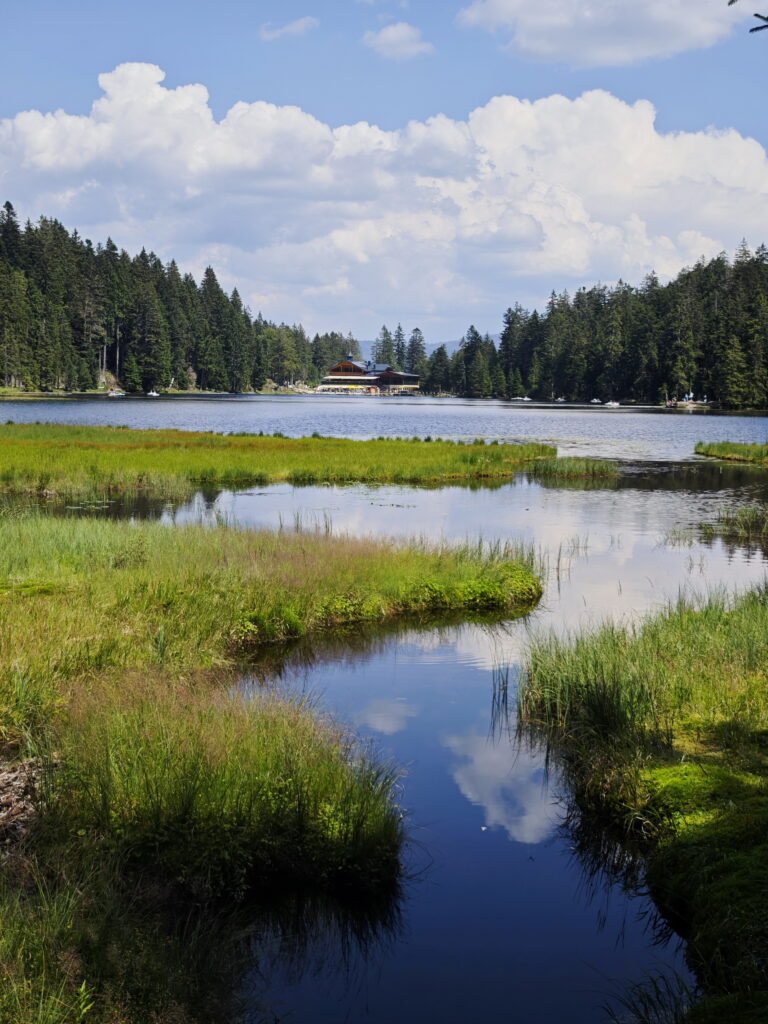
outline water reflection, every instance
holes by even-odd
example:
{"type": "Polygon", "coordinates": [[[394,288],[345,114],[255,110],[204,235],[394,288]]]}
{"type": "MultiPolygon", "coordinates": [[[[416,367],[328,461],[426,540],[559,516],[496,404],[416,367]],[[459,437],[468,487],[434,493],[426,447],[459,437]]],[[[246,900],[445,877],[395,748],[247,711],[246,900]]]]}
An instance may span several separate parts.
{"type": "Polygon", "coordinates": [[[521,749],[511,751],[509,745],[496,743],[486,734],[475,733],[447,736],[443,742],[458,763],[452,768],[452,775],[461,793],[471,803],[484,809],[484,829],[500,826],[514,842],[537,845],[550,836],[561,816],[556,800],[549,792],[541,757],[521,749]]]}

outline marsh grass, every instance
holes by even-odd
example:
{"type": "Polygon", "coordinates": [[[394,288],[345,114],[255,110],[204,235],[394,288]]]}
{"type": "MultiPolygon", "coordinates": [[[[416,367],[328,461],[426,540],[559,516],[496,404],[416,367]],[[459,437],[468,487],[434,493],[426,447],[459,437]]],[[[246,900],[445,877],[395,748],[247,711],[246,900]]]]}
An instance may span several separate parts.
{"type": "Polygon", "coordinates": [[[222,526],[212,528],[55,517],[32,513],[24,517],[0,517],[0,742],[13,743],[42,730],[66,697],[68,681],[87,674],[162,667],[176,671],[233,664],[257,654],[262,645],[366,622],[382,622],[407,614],[514,610],[532,606],[542,593],[530,552],[512,545],[430,546],[302,532],[243,531],[222,526]]]}
{"type": "Polygon", "coordinates": [[[768,541],[768,506],[743,506],[734,511],[722,513],[714,523],[700,523],[699,528],[700,535],[706,540],[711,540],[718,537],[728,541],[747,544],[768,541]]]}
{"type": "Polygon", "coordinates": [[[538,458],[537,461],[525,470],[532,479],[543,481],[551,480],[558,481],[586,481],[607,482],[615,480],[618,474],[618,466],[614,461],[603,459],[592,459],[568,456],[538,458]]]}
{"type": "Polygon", "coordinates": [[[343,730],[307,704],[263,694],[248,701],[234,691],[212,691],[207,685],[137,674],[100,686],[97,693],[85,683],[76,689],[54,732],[57,766],[44,790],[40,841],[44,844],[69,842],[85,848],[86,856],[115,855],[130,867],[151,869],[157,877],[200,898],[223,893],[235,898],[276,879],[332,887],[338,883],[376,891],[382,880],[396,878],[403,833],[394,798],[396,771],[366,755],[343,730]]]}
{"type": "Polygon", "coordinates": [[[134,491],[169,498],[184,496],[198,486],[236,487],[281,482],[303,485],[323,483],[378,483],[429,484],[509,478],[536,459],[555,457],[555,448],[541,444],[496,444],[390,439],[359,441],[330,437],[288,438],[281,435],[226,435],[165,430],[130,430],[125,428],[64,426],[48,424],[7,424],[0,426],[0,491],[60,496],[85,499],[134,491]]]}
{"type": "Polygon", "coordinates": [[[708,1014],[709,997],[727,1000],[731,1021],[758,1020],[747,1014],[768,1011],[768,930],[765,926],[765,903],[768,885],[768,591],[762,588],[731,603],[716,595],[698,608],[682,601],[634,629],[610,625],[566,641],[547,639],[534,646],[519,711],[526,728],[548,739],[551,754],[562,766],[582,815],[612,828],[615,835],[644,843],[647,882],[662,912],[684,936],[707,997],[690,1015],[690,1021],[725,1019],[708,1014]]]}
{"type": "Polygon", "coordinates": [[[752,463],[756,465],[768,465],[768,445],[727,442],[710,443],[698,442],[695,447],[695,453],[724,460],[752,463]]]}

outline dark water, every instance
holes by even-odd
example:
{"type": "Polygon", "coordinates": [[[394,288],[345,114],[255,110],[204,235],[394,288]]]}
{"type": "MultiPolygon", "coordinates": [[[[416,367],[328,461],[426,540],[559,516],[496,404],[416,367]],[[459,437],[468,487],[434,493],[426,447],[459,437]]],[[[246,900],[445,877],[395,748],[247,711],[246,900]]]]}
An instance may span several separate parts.
{"type": "Polygon", "coordinates": [[[568,631],[612,618],[630,622],[684,593],[695,598],[719,588],[732,592],[764,580],[764,556],[697,541],[690,529],[738,503],[768,500],[768,473],[701,461],[673,462],[690,456],[696,439],[764,439],[763,419],[513,408],[497,403],[296,399],[197,401],[49,403],[4,403],[14,418],[163,425],[226,430],[282,430],[288,434],[414,434],[558,438],[562,450],[633,458],[617,481],[591,489],[543,485],[525,478],[491,489],[416,490],[399,487],[276,487],[204,493],[176,507],[147,502],[109,505],[106,514],[160,517],[170,522],[225,520],[242,525],[451,540],[525,541],[542,553],[547,583],[539,609],[517,621],[368,631],[295,650],[282,664],[280,685],[291,692],[310,693],[406,770],[401,795],[411,837],[407,866],[411,876],[400,898],[370,916],[364,927],[348,917],[311,910],[253,925],[252,965],[242,983],[247,1022],[496,1022],[589,1024],[605,1019],[601,1007],[615,989],[656,969],[686,973],[684,954],[675,942],[660,943],[648,899],[586,865],[564,823],[566,806],[556,777],[548,778],[543,752],[519,747],[514,732],[514,694],[531,635],[540,630],[568,631]]]}
{"type": "Polygon", "coordinates": [[[677,460],[691,458],[696,441],[767,441],[768,421],[765,417],[687,413],[670,411],[522,405],[508,402],[453,399],[309,396],[212,396],[190,398],[175,397],[147,398],[52,400],[0,400],[0,418],[17,422],[44,421],[81,424],[116,424],[134,427],[169,427],[191,430],[266,432],[281,431],[290,436],[307,436],[316,431],[324,435],[353,437],[429,435],[456,438],[533,439],[557,444],[562,454],[585,455],[646,460],[677,460]]]}

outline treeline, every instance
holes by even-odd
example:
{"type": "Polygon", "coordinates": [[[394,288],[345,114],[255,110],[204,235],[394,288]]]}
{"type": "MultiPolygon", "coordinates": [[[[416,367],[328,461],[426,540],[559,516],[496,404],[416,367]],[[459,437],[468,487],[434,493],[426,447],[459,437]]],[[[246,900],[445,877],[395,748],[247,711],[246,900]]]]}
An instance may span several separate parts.
{"type": "MultiPolygon", "coordinates": [[[[84,390],[117,381],[129,392],[171,387],[241,392],[261,389],[266,381],[317,383],[335,362],[362,355],[354,337],[335,332],[308,337],[301,325],[274,324],[246,310],[236,289],[228,296],[209,267],[200,282],[144,250],[133,258],[110,241],[94,246],[51,218],[21,227],[10,202],[0,210],[0,385],[31,390],[84,390]]],[[[651,273],[639,288],[622,283],[579,290],[573,295],[553,293],[543,313],[516,305],[507,310],[498,343],[471,326],[453,355],[442,345],[427,358],[423,332],[383,327],[370,352],[373,360],[421,375],[423,391],[473,397],[590,400],[594,398],[653,403],[690,394],[730,407],[768,408],[768,248],[752,251],[743,243],[731,260],[724,254],[686,269],[665,286],[651,273]]]]}
{"type": "Polygon", "coordinates": [[[597,286],[574,293],[552,294],[543,314],[516,306],[507,310],[498,346],[471,327],[451,357],[443,347],[434,351],[428,362],[424,388],[471,397],[523,397],[588,401],[593,398],[655,403],[689,394],[715,401],[729,408],[768,408],[768,249],[762,245],[753,253],[743,242],[732,261],[724,254],[683,270],[673,282],[662,286],[653,273],[637,289],[620,281],[615,287],[597,286]]]}
{"type": "Polygon", "coordinates": [[[165,265],[155,254],[144,251],[132,258],[111,241],[95,246],[66,230],[60,222],[45,218],[21,228],[12,205],[7,202],[0,212],[0,384],[30,390],[86,390],[118,380],[127,391],[147,391],[154,388],[203,389],[232,392],[259,390],[268,378],[280,383],[297,381],[318,382],[330,366],[350,353],[360,355],[356,339],[335,332],[308,338],[302,326],[277,325],[248,313],[236,289],[228,296],[209,267],[199,285],[190,274],[181,274],[174,260],[165,265]]]}

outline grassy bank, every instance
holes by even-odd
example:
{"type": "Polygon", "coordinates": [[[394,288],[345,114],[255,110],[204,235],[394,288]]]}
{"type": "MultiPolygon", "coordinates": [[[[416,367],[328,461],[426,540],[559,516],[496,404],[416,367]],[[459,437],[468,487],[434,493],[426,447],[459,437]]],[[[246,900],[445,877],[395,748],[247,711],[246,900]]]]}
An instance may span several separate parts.
{"type": "Polygon", "coordinates": [[[743,597],[731,607],[715,598],[700,610],[681,603],[635,630],[609,626],[567,642],[553,639],[535,646],[519,710],[528,727],[544,732],[564,766],[581,813],[628,839],[639,840],[647,858],[647,880],[660,910],[688,940],[689,953],[707,997],[685,1017],[691,1022],[758,1022],[768,1015],[768,928],[765,921],[768,880],[768,591],[761,590],[743,597]]]}
{"type": "Polygon", "coordinates": [[[225,435],[164,430],[142,431],[108,427],[79,427],[40,424],[26,425],[0,425],[0,490],[12,493],[56,494],[81,497],[136,491],[170,497],[203,485],[233,487],[282,482],[298,484],[327,483],[376,483],[428,484],[507,478],[541,458],[553,459],[555,448],[540,444],[493,444],[441,441],[381,439],[366,441],[318,437],[298,438],[252,435],[225,435]]]}
{"type": "Polygon", "coordinates": [[[479,546],[441,547],[316,534],[241,530],[83,519],[63,519],[33,514],[0,517],[0,740],[10,741],[49,719],[62,695],[61,684],[89,673],[155,667],[182,671],[234,664],[258,650],[260,644],[367,621],[383,621],[399,615],[442,610],[506,610],[535,604],[541,591],[528,553],[506,544],[486,553],[479,546]]]}
{"type": "Polygon", "coordinates": [[[695,447],[696,454],[732,461],[752,463],[758,465],[768,465],[768,445],[725,442],[711,443],[698,442],[695,447]]]}

